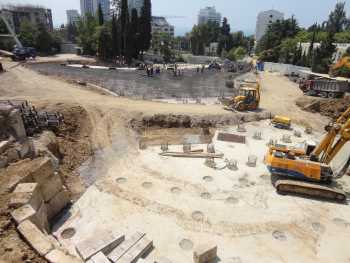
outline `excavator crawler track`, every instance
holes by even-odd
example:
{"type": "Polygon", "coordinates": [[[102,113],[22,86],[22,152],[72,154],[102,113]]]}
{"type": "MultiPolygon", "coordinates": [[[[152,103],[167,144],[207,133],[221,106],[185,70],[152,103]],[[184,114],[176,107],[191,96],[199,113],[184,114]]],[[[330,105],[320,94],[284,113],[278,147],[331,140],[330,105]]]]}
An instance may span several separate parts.
{"type": "Polygon", "coordinates": [[[345,202],[347,198],[346,193],[341,190],[332,188],[325,186],[315,184],[306,182],[302,182],[291,180],[278,180],[275,185],[278,193],[283,194],[295,194],[302,195],[319,198],[337,201],[338,202],[345,202]]]}

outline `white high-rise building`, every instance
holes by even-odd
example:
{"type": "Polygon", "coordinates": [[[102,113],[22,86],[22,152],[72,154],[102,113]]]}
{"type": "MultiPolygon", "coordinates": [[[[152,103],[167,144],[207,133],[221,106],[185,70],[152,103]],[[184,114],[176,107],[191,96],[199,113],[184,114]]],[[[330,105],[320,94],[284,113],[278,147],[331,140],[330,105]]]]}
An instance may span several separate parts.
{"type": "Polygon", "coordinates": [[[141,10],[144,4],[144,0],[128,0],[128,7],[130,14],[132,9],[136,9],[138,13],[139,17],[141,14],[141,10]]]}
{"type": "Polygon", "coordinates": [[[102,10],[104,17],[105,21],[110,20],[110,0],[80,0],[81,10],[81,15],[84,16],[88,13],[95,15],[97,14],[99,4],[101,4],[102,10]]]}
{"type": "Polygon", "coordinates": [[[222,17],[220,13],[216,11],[215,7],[207,7],[202,9],[201,9],[198,16],[198,25],[203,24],[204,24],[210,21],[215,22],[220,24],[221,22],[221,17],[222,17]]]}
{"type": "Polygon", "coordinates": [[[68,10],[66,11],[67,15],[67,23],[70,24],[76,24],[79,20],[80,16],[77,10],[68,10]]]}
{"type": "Polygon", "coordinates": [[[258,41],[263,37],[267,30],[270,25],[275,22],[280,21],[284,19],[284,14],[278,11],[274,10],[267,10],[269,11],[265,11],[258,14],[256,28],[256,32],[255,37],[257,42],[258,41]]]}

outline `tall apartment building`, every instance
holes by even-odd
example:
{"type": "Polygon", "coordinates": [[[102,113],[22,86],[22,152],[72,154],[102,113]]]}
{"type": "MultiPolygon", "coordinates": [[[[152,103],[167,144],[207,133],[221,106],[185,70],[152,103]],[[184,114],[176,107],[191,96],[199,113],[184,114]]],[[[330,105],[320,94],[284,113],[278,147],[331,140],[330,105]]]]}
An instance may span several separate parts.
{"type": "Polygon", "coordinates": [[[165,33],[171,35],[169,36],[174,37],[174,26],[170,25],[166,19],[165,17],[153,16],[152,17],[151,25],[152,27],[152,34],[153,36],[157,34],[165,33]]]}
{"type": "Polygon", "coordinates": [[[67,15],[67,23],[70,24],[75,24],[79,21],[80,17],[79,12],[76,10],[68,10],[66,11],[67,15]]]}
{"type": "Polygon", "coordinates": [[[142,6],[143,8],[144,0],[128,0],[128,5],[129,11],[130,13],[132,9],[136,9],[138,13],[138,14],[140,17],[142,6]]]}
{"type": "Polygon", "coordinates": [[[102,10],[104,17],[105,21],[110,20],[110,0],[80,0],[81,14],[83,16],[84,16],[88,13],[93,14],[91,15],[96,15],[98,10],[98,6],[101,5],[102,10]]]}
{"type": "Polygon", "coordinates": [[[38,26],[40,24],[46,27],[48,31],[52,31],[53,27],[52,14],[51,9],[48,9],[41,7],[27,5],[25,6],[13,6],[9,5],[2,9],[2,12],[12,28],[14,29],[16,33],[19,33],[21,24],[24,20],[28,21],[34,25],[38,26]]]}
{"type": "Polygon", "coordinates": [[[258,14],[256,28],[256,32],[255,37],[257,42],[258,41],[263,37],[267,30],[270,24],[271,25],[273,23],[284,19],[284,14],[278,11],[274,10],[267,10],[269,11],[265,11],[258,14]]]}
{"type": "Polygon", "coordinates": [[[202,9],[201,9],[198,16],[198,25],[204,24],[210,21],[212,22],[221,23],[221,17],[222,17],[220,13],[216,11],[215,7],[206,7],[202,9]]]}
{"type": "Polygon", "coordinates": [[[88,13],[92,14],[96,13],[94,11],[93,4],[93,0],[80,0],[80,3],[81,15],[84,16],[88,13]]]}
{"type": "Polygon", "coordinates": [[[98,6],[101,5],[102,11],[104,18],[105,22],[106,21],[110,20],[111,16],[110,15],[110,0],[93,0],[93,4],[94,14],[96,14],[98,10],[98,6]]]}

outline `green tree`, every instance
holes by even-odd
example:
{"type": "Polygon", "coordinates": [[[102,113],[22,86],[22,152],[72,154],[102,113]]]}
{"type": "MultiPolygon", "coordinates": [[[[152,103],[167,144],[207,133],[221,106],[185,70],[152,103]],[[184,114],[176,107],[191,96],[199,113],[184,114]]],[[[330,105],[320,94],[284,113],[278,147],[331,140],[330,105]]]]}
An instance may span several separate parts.
{"type": "Polygon", "coordinates": [[[76,39],[78,34],[77,26],[73,23],[69,23],[67,26],[67,40],[73,42],[71,43],[76,43],[76,39]]]}
{"type": "Polygon", "coordinates": [[[1,18],[0,20],[0,34],[9,34],[9,33],[5,24],[1,18]]]}
{"type": "MultiPolygon", "coordinates": [[[[235,52],[235,50],[237,49],[233,48],[227,53],[226,54],[226,58],[232,61],[236,61],[237,60],[235,52]]],[[[224,53],[223,55],[225,55],[224,53]]]]}
{"type": "Polygon", "coordinates": [[[231,34],[230,33],[230,26],[226,17],[225,16],[222,23],[220,35],[218,41],[218,51],[217,49],[218,55],[221,54],[223,49],[224,49],[227,51],[229,51],[233,46],[233,38],[231,34]]]}
{"type": "Polygon", "coordinates": [[[329,67],[332,63],[332,58],[336,48],[333,44],[334,42],[334,34],[333,32],[329,32],[325,41],[321,42],[321,46],[315,50],[313,59],[312,64],[312,71],[320,73],[328,73],[329,71],[329,67]]]}
{"type": "Polygon", "coordinates": [[[97,56],[102,60],[106,60],[111,57],[112,52],[112,48],[111,44],[112,42],[112,38],[111,34],[110,29],[107,25],[103,25],[96,28],[95,38],[97,39],[97,56]]]}
{"type": "Polygon", "coordinates": [[[101,27],[104,23],[104,15],[102,9],[101,3],[99,3],[98,6],[97,15],[99,24],[101,27]]]}
{"type": "Polygon", "coordinates": [[[19,39],[24,46],[29,47],[35,47],[36,45],[36,41],[38,33],[38,31],[28,20],[24,20],[21,24],[20,26],[19,39]]]}
{"type": "Polygon", "coordinates": [[[78,41],[79,45],[83,48],[83,53],[86,55],[95,55],[96,53],[96,41],[95,34],[98,23],[93,15],[88,13],[89,14],[86,14],[84,18],[79,20],[78,25],[78,41]]]}
{"type": "Polygon", "coordinates": [[[141,51],[147,51],[151,46],[152,35],[151,32],[152,31],[151,27],[152,13],[152,9],[151,0],[144,0],[144,2],[143,6],[141,10],[140,22],[140,27],[139,31],[140,33],[141,47],[141,51]]]}
{"type": "Polygon", "coordinates": [[[52,36],[48,31],[46,26],[42,24],[39,24],[38,27],[38,33],[36,37],[36,47],[38,51],[46,53],[50,53],[52,52],[52,48],[53,40],[52,36]]]}
{"type": "Polygon", "coordinates": [[[327,30],[334,33],[338,33],[343,31],[347,23],[347,20],[345,8],[345,2],[338,2],[335,7],[334,11],[331,12],[329,16],[329,18],[327,22],[327,30]]]}
{"type": "Polygon", "coordinates": [[[120,25],[115,14],[113,14],[111,23],[112,45],[112,55],[113,57],[120,56],[121,52],[121,34],[120,25]]]}
{"type": "Polygon", "coordinates": [[[209,22],[204,24],[194,26],[190,34],[191,50],[194,55],[202,55],[204,54],[205,46],[207,46],[211,43],[214,42],[218,42],[219,37],[220,33],[220,25],[217,23],[213,22],[209,22]]]}
{"type": "Polygon", "coordinates": [[[121,0],[121,11],[120,18],[121,36],[121,53],[122,55],[126,55],[127,41],[127,36],[129,28],[129,20],[128,1],[126,0],[121,0]]]}
{"type": "Polygon", "coordinates": [[[234,52],[235,57],[238,61],[239,60],[243,59],[246,54],[247,54],[247,50],[243,47],[239,46],[241,47],[236,48],[234,52]]]}
{"type": "Polygon", "coordinates": [[[138,14],[136,9],[132,9],[131,20],[129,28],[128,37],[128,42],[127,40],[128,46],[127,51],[127,57],[129,58],[134,57],[132,58],[137,58],[140,50],[142,48],[140,44],[139,43],[140,39],[138,29],[139,31],[139,21],[138,14]]]}

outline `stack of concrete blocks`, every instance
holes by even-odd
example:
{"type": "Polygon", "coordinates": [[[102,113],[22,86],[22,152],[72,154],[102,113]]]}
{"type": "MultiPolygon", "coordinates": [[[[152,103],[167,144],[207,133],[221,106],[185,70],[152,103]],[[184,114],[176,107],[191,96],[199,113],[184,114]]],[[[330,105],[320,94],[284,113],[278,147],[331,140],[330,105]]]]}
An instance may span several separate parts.
{"type": "Polygon", "coordinates": [[[27,242],[42,256],[46,258],[50,262],[82,262],[68,254],[61,248],[56,240],[52,236],[48,235],[50,228],[49,222],[70,202],[68,191],[64,188],[61,180],[58,174],[54,172],[50,158],[39,158],[34,160],[34,164],[26,170],[22,171],[25,175],[19,179],[19,183],[15,186],[10,203],[10,207],[16,209],[11,212],[11,216],[18,226],[19,231],[27,242]]]}
{"type": "Polygon", "coordinates": [[[136,263],[140,259],[144,257],[152,250],[153,246],[153,242],[147,238],[145,233],[136,232],[136,233],[132,235],[107,255],[110,261],[114,263],[136,263]]]}
{"type": "Polygon", "coordinates": [[[217,258],[217,247],[215,244],[211,243],[205,243],[207,244],[202,244],[196,247],[195,247],[194,251],[193,256],[194,263],[211,263],[216,262],[217,258]]]}

